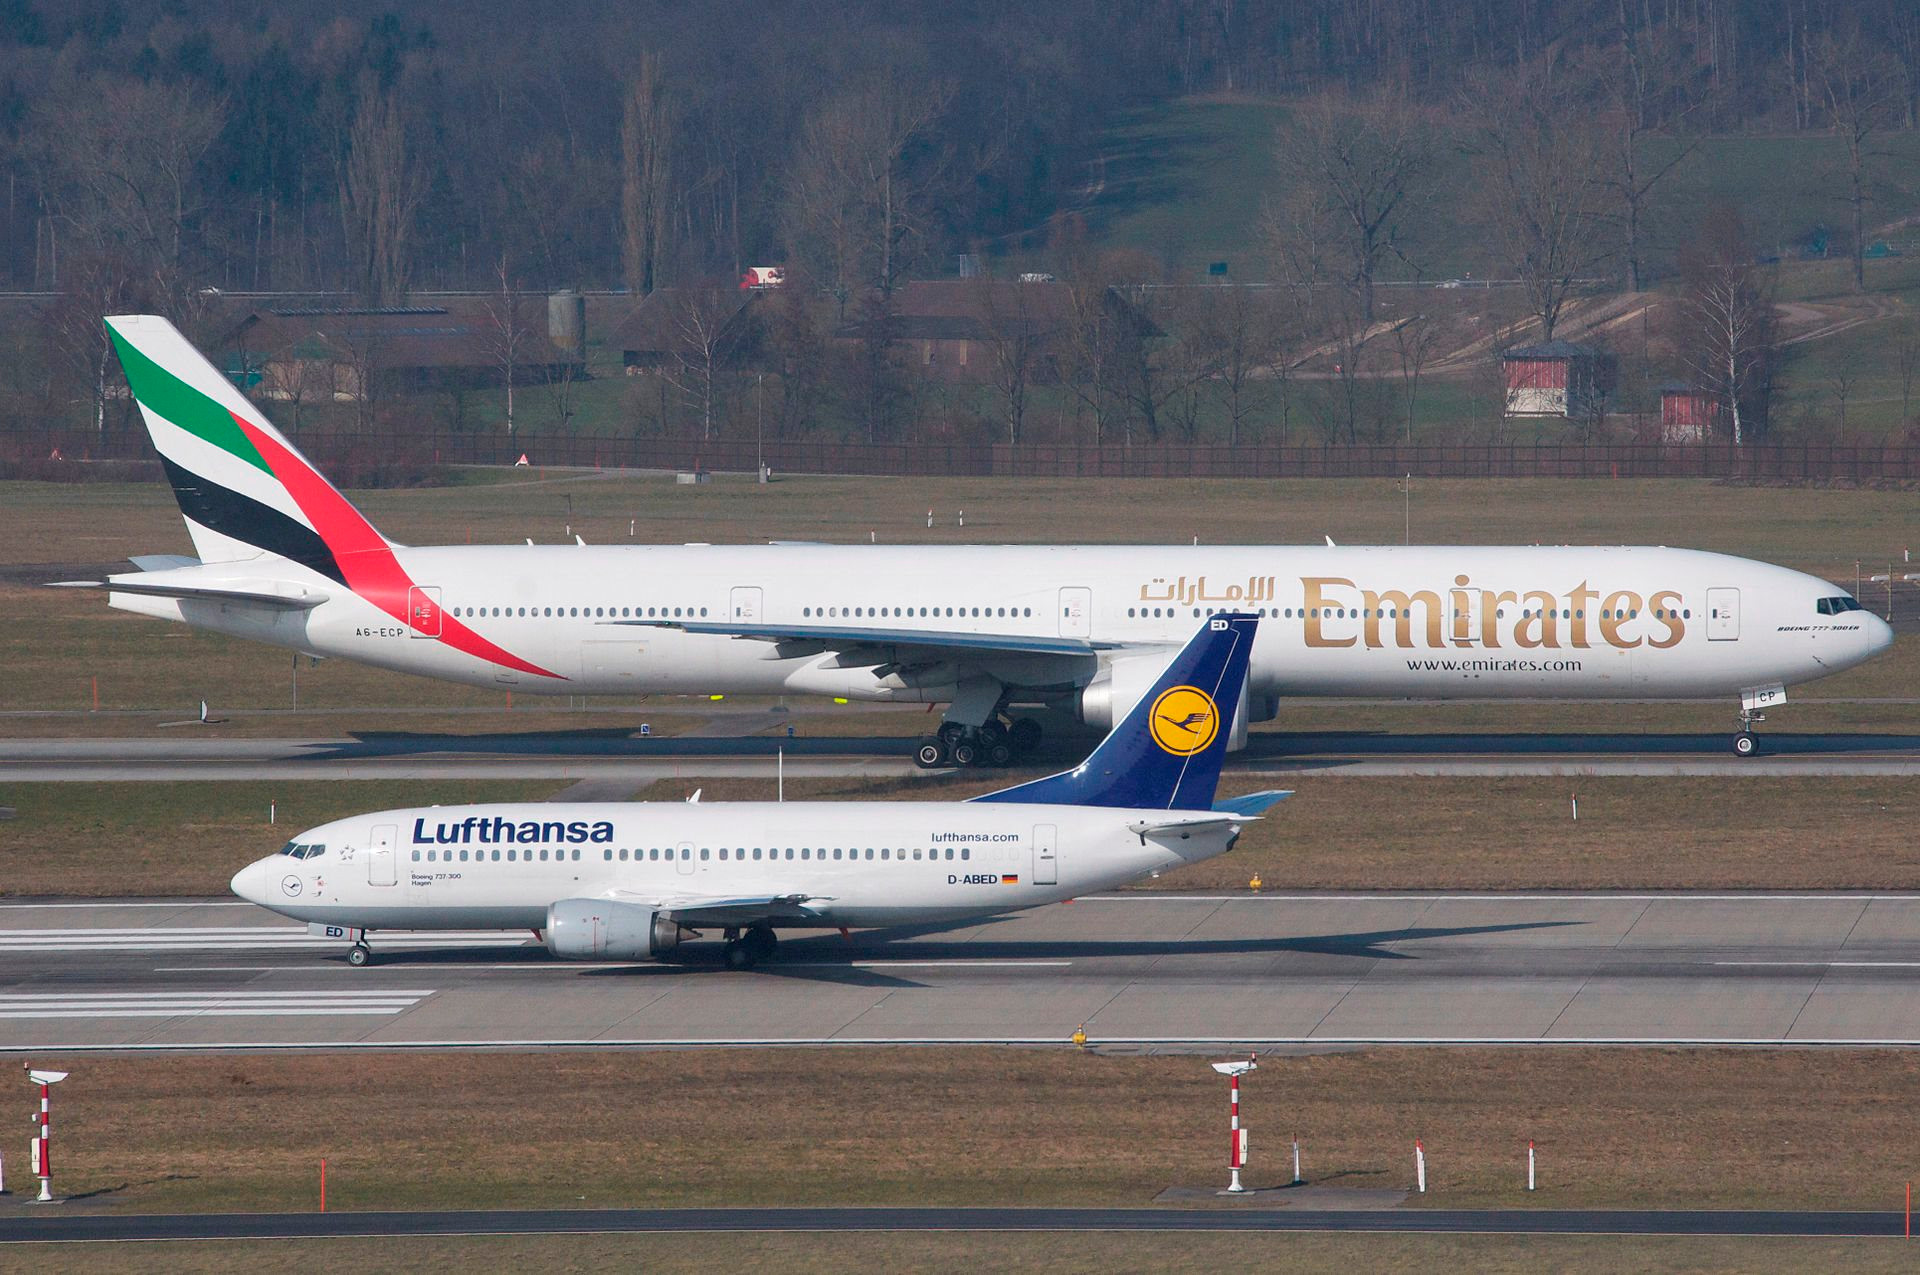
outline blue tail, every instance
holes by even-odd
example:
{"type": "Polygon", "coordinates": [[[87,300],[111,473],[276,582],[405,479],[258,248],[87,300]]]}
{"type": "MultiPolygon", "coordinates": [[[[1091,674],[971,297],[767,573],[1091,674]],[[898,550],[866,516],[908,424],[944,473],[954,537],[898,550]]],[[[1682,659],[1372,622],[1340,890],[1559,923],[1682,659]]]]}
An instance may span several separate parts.
{"type": "Polygon", "coordinates": [[[1063,804],[1144,809],[1210,810],[1222,764],[1245,682],[1258,621],[1257,614],[1228,613],[1210,617],[1127,716],[1077,769],[974,798],[978,801],[1063,804]]]}

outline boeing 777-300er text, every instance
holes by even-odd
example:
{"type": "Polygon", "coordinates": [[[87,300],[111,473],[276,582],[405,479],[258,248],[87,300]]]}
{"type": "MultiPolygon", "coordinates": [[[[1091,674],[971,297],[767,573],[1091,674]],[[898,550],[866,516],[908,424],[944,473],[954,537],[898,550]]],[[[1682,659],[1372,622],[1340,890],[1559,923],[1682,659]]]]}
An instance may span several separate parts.
{"type": "Polygon", "coordinates": [[[109,588],[111,606],[306,652],[459,682],[550,694],[701,693],[838,696],[853,701],[949,704],[939,732],[918,745],[921,765],[1005,763],[1040,732],[1018,706],[1055,703],[1101,729],[1126,716],[1197,619],[1230,610],[1259,614],[1264,622],[1230,747],[1290,697],[1606,699],[1739,698],[1738,753],[1755,751],[1749,724],[1797,684],[1854,666],[1890,644],[1890,627],[1826,579],[1718,553],[1659,547],[1575,547],[620,545],[402,547],[386,539],[164,318],[122,315],[106,322],[198,554],[134,558],[138,571],[75,584],[109,588]]]}
{"type": "Polygon", "coordinates": [[[774,950],[776,929],[934,924],[1037,907],[1218,855],[1231,848],[1245,825],[1287,794],[1276,790],[1215,802],[1216,784],[1260,621],[1250,613],[1209,616],[1124,719],[1080,767],[963,802],[624,803],[614,804],[526,803],[389,810],[323,824],[235,874],[231,889],[242,898],[349,940],[352,964],[369,962],[368,930],[534,929],[558,958],[643,960],[673,951],[690,931],[722,929],[727,965],[742,969],[774,950]]]}

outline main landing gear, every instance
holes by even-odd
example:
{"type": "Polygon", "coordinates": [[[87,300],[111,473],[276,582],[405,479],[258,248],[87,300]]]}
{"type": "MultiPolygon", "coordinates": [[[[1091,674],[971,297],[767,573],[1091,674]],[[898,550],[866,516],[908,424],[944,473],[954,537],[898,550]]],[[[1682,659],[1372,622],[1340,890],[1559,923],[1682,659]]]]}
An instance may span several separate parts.
{"type": "Polygon", "coordinates": [[[995,716],[977,728],[953,721],[944,721],[936,734],[920,740],[915,749],[915,760],[920,767],[929,769],[947,766],[968,767],[984,766],[1003,767],[1033,750],[1043,737],[1041,725],[1032,718],[1021,718],[1010,721],[995,716]]]}
{"type": "Polygon", "coordinates": [[[776,932],[769,926],[757,925],[748,928],[743,934],[733,930],[727,931],[728,939],[724,951],[724,960],[728,969],[742,971],[749,969],[774,953],[778,942],[776,932]]]}

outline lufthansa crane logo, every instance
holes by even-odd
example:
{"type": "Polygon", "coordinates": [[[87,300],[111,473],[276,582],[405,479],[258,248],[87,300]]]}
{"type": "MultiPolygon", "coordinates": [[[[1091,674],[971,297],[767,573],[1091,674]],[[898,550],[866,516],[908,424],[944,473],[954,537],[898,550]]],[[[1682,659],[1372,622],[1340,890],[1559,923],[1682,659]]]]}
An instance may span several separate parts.
{"type": "Polygon", "coordinates": [[[1166,690],[1155,700],[1150,710],[1149,727],[1154,742],[1165,752],[1182,757],[1194,755],[1206,749],[1215,739],[1219,725],[1216,705],[1209,695],[1193,686],[1181,685],[1166,690]]]}

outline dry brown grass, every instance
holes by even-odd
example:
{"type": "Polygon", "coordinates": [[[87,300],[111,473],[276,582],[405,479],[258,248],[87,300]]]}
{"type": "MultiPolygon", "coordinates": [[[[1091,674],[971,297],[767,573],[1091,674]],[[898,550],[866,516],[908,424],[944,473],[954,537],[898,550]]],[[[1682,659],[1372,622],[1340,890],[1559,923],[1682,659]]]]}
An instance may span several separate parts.
{"type": "MultiPolygon", "coordinates": [[[[1267,889],[1920,889],[1920,850],[1912,831],[1920,822],[1920,786],[1909,780],[1838,777],[1742,779],[1663,777],[1553,778],[1343,778],[1335,771],[1227,777],[1223,796],[1275,787],[1296,793],[1247,830],[1234,852],[1181,870],[1152,883],[1153,889],[1242,890],[1256,872],[1267,889]]],[[[912,777],[899,780],[789,779],[787,799],[961,800],[1006,785],[1009,778],[964,773],[944,778],[912,777]]],[[[773,781],[688,779],[653,784],[644,797],[678,800],[700,786],[707,801],[772,800],[773,781]]]]}
{"type": "Polygon", "coordinates": [[[382,781],[47,784],[11,785],[0,790],[0,803],[14,808],[14,817],[0,823],[0,895],[225,895],[232,872],[309,827],[355,813],[392,807],[485,800],[538,800],[565,786],[564,781],[446,782],[382,781]],[[277,821],[269,824],[269,803],[277,803],[277,821]]]}
{"type": "MultiPolygon", "coordinates": [[[[328,1159],[330,1205],[341,1208],[836,1204],[1145,1204],[1168,1184],[1208,1185],[1222,1178],[1224,1092],[1202,1059],[1041,1051],[865,1049],[758,1051],[34,1058],[74,1072],[59,1094],[60,1186],[88,1208],[140,1211],[304,1209],[313,1203],[319,1159],[328,1159]]],[[[1895,1208],[1915,1165],[1908,1118],[1920,1096],[1920,1055],[1902,1051],[1390,1050],[1264,1060],[1243,1101],[1253,1141],[1252,1185],[1286,1180],[1288,1135],[1298,1133],[1312,1183],[1401,1189],[1411,1184],[1413,1139],[1428,1147],[1431,1205],[1895,1208]],[[1523,1191],[1526,1139],[1538,1140],[1541,1190],[1523,1191]]]]}
{"type": "Polygon", "coordinates": [[[1008,1233],[851,1235],[799,1234],[328,1239],[125,1245],[91,1244],[43,1246],[32,1253],[33,1269],[46,1275],[124,1271],[157,1274],[242,1271],[274,1275],[335,1268],[358,1272],[468,1275],[475,1270],[644,1271],[661,1275],[710,1275],[714,1270],[761,1269],[804,1275],[864,1271],[1108,1273],[1145,1270],[1215,1275],[1222,1270],[1356,1271],[1400,1273],[1465,1270],[1494,1275],[1536,1275],[1543,1270],[1581,1275],[1613,1275],[1620,1271],[1682,1270],[1707,1275],[1765,1270],[1876,1273],[1909,1272],[1913,1256],[1904,1241],[1698,1238],[1609,1238],[1428,1235],[1008,1233]]]}

